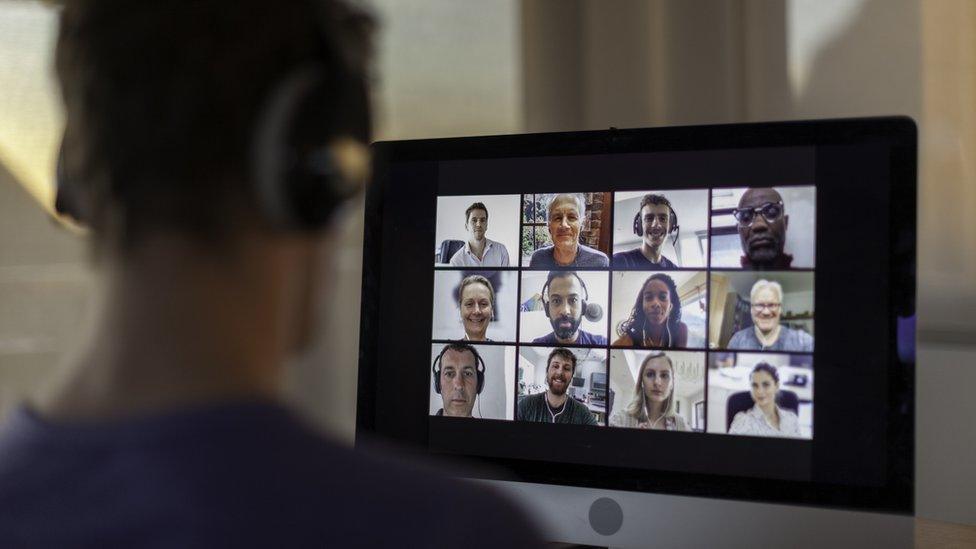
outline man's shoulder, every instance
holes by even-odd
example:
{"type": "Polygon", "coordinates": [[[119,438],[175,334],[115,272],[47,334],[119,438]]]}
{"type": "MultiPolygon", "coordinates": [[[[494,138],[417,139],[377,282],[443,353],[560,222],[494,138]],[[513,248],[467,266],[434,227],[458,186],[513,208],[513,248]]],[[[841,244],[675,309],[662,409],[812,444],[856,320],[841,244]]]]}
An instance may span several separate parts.
{"type": "Polygon", "coordinates": [[[449,260],[449,264],[456,266],[464,266],[467,257],[466,255],[470,250],[469,246],[466,242],[462,247],[455,251],[449,260]]]}
{"type": "Polygon", "coordinates": [[[543,400],[545,397],[545,392],[522,396],[518,401],[517,408],[520,416],[517,419],[521,420],[534,419],[533,411],[541,409],[544,405],[543,400]]]}
{"type": "Polygon", "coordinates": [[[630,250],[614,253],[612,257],[615,264],[615,266],[629,266],[636,261],[638,257],[643,258],[640,248],[636,248],[630,250]],[[619,261],[623,265],[616,265],[619,261]]]}
{"type": "Polygon", "coordinates": [[[550,245],[551,246],[545,246],[534,251],[530,257],[529,267],[537,268],[542,267],[547,268],[555,266],[555,261],[553,258],[553,251],[554,247],[550,245]]]}
{"type": "Polygon", "coordinates": [[[604,336],[587,332],[581,329],[580,332],[580,339],[579,343],[586,345],[603,345],[607,344],[607,340],[604,336]]]}
{"type": "Polygon", "coordinates": [[[175,527],[165,538],[167,545],[185,545],[191,532],[196,541],[239,541],[245,545],[302,545],[322,541],[391,546],[409,540],[421,545],[438,545],[432,537],[444,523],[455,523],[450,535],[461,537],[464,526],[484,531],[481,538],[496,544],[523,543],[532,536],[532,527],[511,504],[485,487],[447,478],[427,465],[390,457],[389,451],[354,450],[324,437],[293,416],[243,413],[214,421],[211,415],[187,417],[160,430],[158,423],[137,432],[86,427],[83,439],[71,430],[55,437],[46,432],[3,442],[0,466],[0,547],[48,523],[38,546],[55,546],[72,539],[103,539],[109,547],[128,535],[129,543],[161,520],[175,527]],[[376,528],[379,516],[386,527],[376,528]],[[97,459],[111,454],[115,459],[97,459]]]}
{"type": "Polygon", "coordinates": [[[606,254],[599,250],[581,244],[579,247],[577,263],[581,266],[609,266],[609,260],[606,254]]]}
{"type": "Polygon", "coordinates": [[[729,347],[736,346],[745,345],[751,342],[753,338],[751,336],[753,333],[753,328],[749,327],[735,332],[732,336],[729,341],[729,347]]]}
{"type": "Polygon", "coordinates": [[[539,343],[543,344],[548,343],[556,343],[555,335],[554,332],[550,332],[550,333],[533,339],[532,343],[539,343]]]}
{"type": "Polygon", "coordinates": [[[542,392],[523,396],[519,401],[520,406],[524,405],[526,406],[537,405],[542,401],[545,396],[545,392],[542,392]]]}

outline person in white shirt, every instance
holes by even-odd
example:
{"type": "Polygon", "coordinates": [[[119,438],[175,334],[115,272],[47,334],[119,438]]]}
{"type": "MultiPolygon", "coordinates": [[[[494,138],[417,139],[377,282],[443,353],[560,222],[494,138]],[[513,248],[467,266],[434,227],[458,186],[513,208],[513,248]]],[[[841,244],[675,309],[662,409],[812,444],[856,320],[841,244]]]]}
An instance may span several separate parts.
{"type": "Polygon", "coordinates": [[[767,363],[761,362],[755,366],[750,376],[751,386],[751,395],[755,405],[747,411],[737,413],[734,418],[729,430],[729,434],[776,437],[801,437],[798,416],[791,411],[783,409],[777,406],[775,400],[779,387],[779,379],[776,368],[767,363]]]}
{"type": "Polygon", "coordinates": [[[450,265],[455,266],[471,266],[484,267],[488,266],[501,267],[506,267],[510,265],[509,257],[506,247],[501,243],[491,240],[486,237],[488,225],[488,212],[486,206],[480,202],[474,202],[465,212],[465,227],[469,234],[469,238],[464,247],[458,250],[450,259],[450,265]]]}

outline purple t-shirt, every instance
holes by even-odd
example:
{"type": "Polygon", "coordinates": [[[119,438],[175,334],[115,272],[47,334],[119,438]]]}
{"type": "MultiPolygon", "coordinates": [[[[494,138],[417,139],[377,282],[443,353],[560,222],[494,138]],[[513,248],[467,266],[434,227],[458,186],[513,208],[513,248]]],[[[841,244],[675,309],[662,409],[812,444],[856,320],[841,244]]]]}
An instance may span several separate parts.
{"type": "Polygon", "coordinates": [[[526,517],[486,486],[442,477],[419,467],[343,447],[318,435],[283,407],[266,402],[220,406],[141,419],[85,424],[50,424],[25,408],[18,409],[0,431],[0,547],[150,547],[443,546],[490,547],[537,546],[536,532],[526,517]]]}

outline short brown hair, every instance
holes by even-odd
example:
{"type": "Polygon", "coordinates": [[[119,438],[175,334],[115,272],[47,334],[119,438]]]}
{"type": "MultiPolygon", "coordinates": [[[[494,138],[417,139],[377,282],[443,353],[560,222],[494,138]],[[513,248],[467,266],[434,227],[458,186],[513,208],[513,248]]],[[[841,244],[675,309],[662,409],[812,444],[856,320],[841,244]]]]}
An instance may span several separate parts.
{"type": "Polygon", "coordinates": [[[474,210],[479,209],[485,211],[486,219],[488,218],[488,211],[486,207],[483,203],[479,202],[475,202],[468,207],[465,212],[465,224],[469,221],[470,217],[470,213],[474,210]]]}
{"type": "Polygon", "coordinates": [[[577,359],[576,355],[566,348],[556,348],[551,351],[548,357],[546,364],[548,369],[551,363],[551,361],[556,355],[571,362],[573,367],[573,373],[575,376],[575,371],[577,364],[577,359]]]}
{"type": "Polygon", "coordinates": [[[65,170],[88,214],[87,222],[98,236],[109,228],[123,238],[123,245],[155,230],[173,230],[201,236],[216,235],[236,226],[234,220],[251,220],[255,209],[250,170],[250,151],[257,120],[274,86],[286,75],[305,65],[320,64],[328,74],[338,74],[338,62],[365,72],[370,54],[371,18],[337,0],[297,0],[288,2],[193,0],[66,0],[56,50],[56,68],[67,113],[64,147],[65,170]]]}

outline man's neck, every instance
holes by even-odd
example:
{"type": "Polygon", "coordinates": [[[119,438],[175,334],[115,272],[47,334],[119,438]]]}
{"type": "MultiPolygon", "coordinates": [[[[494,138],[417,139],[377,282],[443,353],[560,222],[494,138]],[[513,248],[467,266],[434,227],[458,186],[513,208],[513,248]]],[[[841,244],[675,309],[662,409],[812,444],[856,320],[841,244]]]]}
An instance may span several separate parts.
{"type": "Polygon", "coordinates": [[[483,260],[487,242],[487,238],[483,238],[480,240],[469,240],[468,245],[472,253],[477,256],[479,260],[483,260]]]}
{"type": "Polygon", "coordinates": [[[650,246],[645,242],[641,246],[641,251],[645,258],[654,263],[660,263],[662,255],[660,246],[654,248],[650,246]]]}
{"type": "Polygon", "coordinates": [[[781,326],[778,325],[766,333],[755,326],[755,332],[758,340],[763,347],[769,347],[775,344],[781,332],[781,326]]]}
{"type": "Polygon", "coordinates": [[[565,345],[576,343],[579,338],[580,330],[576,330],[570,338],[564,338],[566,339],[561,338],[553,332],[555,338],[557,343],[565,345]]]}
{"type": "Polygon", "coordinates": [[[556,395],[551,392],[547,390],[546,395],[547,404],[553,408],[558,408],[562,406],[566,401],[568,397],[564,392],[562,395],[556,395]]]}
{"type": "Polygon", "coordinates": [[[166,241],[147,245],[143,253],[116,266],[107,266],[94,326],[83,350],[72,357],[58,382],[36,402],[39,413],[62,420],[124,418],[225,401],[277,398],[281,374],[280,365],[287,345],[281,323],[287,285],[272,269],[283,267],[274,249],[264,249],[261,253],[207,258],[183,243],[166,241]]]}
{"type": "Polygon", "coordinates": [[[565,250],[557,246],[553,250],[554,261],[560,265],[571,265],[575,260],[579,250],[578,246],[573,247],[571,250],[565,250]]]}

